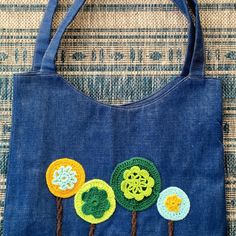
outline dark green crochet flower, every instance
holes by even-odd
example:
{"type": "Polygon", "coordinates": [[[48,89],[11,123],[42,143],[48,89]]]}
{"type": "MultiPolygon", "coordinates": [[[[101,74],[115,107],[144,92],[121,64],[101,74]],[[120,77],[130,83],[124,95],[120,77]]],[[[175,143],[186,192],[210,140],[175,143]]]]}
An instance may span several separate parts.
{"type": "Polygon", "coordinates": [[[116,198],[117,202],[122,206],[130,211],[142,211],[146,209],[155,204],[159,196],[160,191],[161,187],[161,182],[160,175],[154,163],[153,162],[141,157],[135,157],[118,164],[115,169],[112,175],[110,184],[114,191],[116,198]]]}
{"type": "Polygon", "coordinates": [[[82,207],[82,212],[86,215],[92,215],[96,218],[100,218],[103,217],[104,213],[110,208],[110,204],[107,198],[107,192],[104,190],[100,190],[96,187],[92,187],[88,192],[84,192],[82,195],[82,199],[84,203],[82,207]]]}

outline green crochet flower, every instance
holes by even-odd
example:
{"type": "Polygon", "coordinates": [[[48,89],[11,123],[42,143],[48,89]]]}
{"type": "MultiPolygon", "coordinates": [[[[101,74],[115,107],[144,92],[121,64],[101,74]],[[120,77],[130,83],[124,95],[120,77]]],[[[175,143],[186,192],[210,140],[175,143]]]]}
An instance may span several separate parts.
{"type": "Polygon", "coordinates": [[[153,178],[152,178],[147,170],[141,169],[137,166],[133,166],[132,168],[126,170],[123,174],[123,179],[124,179],[121,183],[121,189],[124,193],[124,196],[128,199],[133,199],[133,197],[136,201],[140,201],[149,196],[152,194],[152,189],[155,183],[153,178]]]}
{"type": "Polygon", "coordinates": [[[104,181],[99,179],[94,179],[85,183],[82,187],[76,194],[74,200],[74,205],[77,215],[83,219],[91,224],[97,224],[105,221],[109,219],[113,214],[116,208],[116,202],[114,192],[110,186],[104,181]]]}
{"type": "Polygon", "coordinates": [[[103,217],[104,213],[110,208],[110,204],[107,198],[108,196],[106,191],[104,190],[100,190],[96,187],[92,187],[88,192],[84,192],[82,195],[82,200],[85,202],[82,207],[82,212],[86,215],[93,215],[96,219],[103,217]]]}
{"type": "Polygon", "coordinates": [[[117,165],[112,175],[110,183],[115,193],[116,199],[120,205],[130,211],[142,211],[153,205],[156,202],[160,192],[161,186],[161,182],[160,175],[154,163],[144,158],[138,157],[134,157],[117,165]]]}

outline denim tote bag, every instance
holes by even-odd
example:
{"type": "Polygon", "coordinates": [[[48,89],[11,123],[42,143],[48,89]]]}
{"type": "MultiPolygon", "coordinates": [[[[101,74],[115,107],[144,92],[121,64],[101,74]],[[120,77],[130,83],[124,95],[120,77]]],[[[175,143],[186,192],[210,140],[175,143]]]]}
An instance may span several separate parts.
{"type": "Polygon", "coordinates": [[[140,235],[154,236],[158,235],[195,236],[226,236],[226,220],[224,186],[224,173],[222,119],[222,97],[221,80],[205,77],[204,44],[197,0],[172,0],[189,22],[187,53],[181,74],[177,76],[161,90],[139,101],[117,106],[103,103],[90,98],[72,86],[56,72],[55,59],[63,34],[83,5],[85,0],[75,0],[56,31],[55,35],[51,38],[51,25],[58,4],[57,0],[50,0],[42,22],[36,44],[32,70],[27,73],[15,74],[13,80],[13,108],[10,153],[8,161],[7,186],[4,219],[4,236],[39,236],[64,235],[68,236],[87,235],[111,236],[140,235]]]}

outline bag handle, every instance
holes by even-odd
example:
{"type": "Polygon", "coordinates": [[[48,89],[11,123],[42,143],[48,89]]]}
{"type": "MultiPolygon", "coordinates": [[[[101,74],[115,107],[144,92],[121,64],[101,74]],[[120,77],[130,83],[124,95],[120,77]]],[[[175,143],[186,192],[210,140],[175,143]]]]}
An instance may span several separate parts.
{"type": "Polygon", "coordinates": [[[58,2],[58,0],[49,0],[43,19],[41,23],[37,39],[36,38],[36,42],[33,59],[32,71],[38,71],[40,70],[43,57],[50,43],[51,37],[51,33],[53,18],[55,14],[57,8],[58,2]]]}
{"type": "Polygon", "coordinates": [[[205,55],[204,44],[204,40],[201,22],[199,11],[199,7],[197,1],[198,0],[191,0],[190,2],[189,0],[190,7],[194,9],[194,11],[196,19],[196,26],[195,41],[194,52],[190,68],[190,76],[204,77],[205,73],[205,55]]]}
{"type": "MultiPolygon", "coordinates": [[[[36,42],[33,59],[32,71],[38,71],[40,70],[43,57],[50,43],[51,38],[51,34],[53,19],[54,16],[58,5],[58,0],[49,0],[43,19],[41,23],[39,31],[36,42]]],[[[189,14],[187,6],[184,2],[180,1],[176,1],[176,4],[178,4],[179,8],[186,17],[190,23],[191,25],[189,35],[192,36],[194,31],[194,25],[190,15],[189,14]]],[[[188,53],[186,56],[186,57],[183,69],[182,76],[184,76],[188,75],[188,71],[190,67],[190,63],[192,58],[192,53],[188,53]]],[[[194,47],[194,41],[193,37],[191,37],[189,41],[188,48],[188,52],[194,47]]]]}
{"type": "MultiPolygon", "coordinates": [[[[181,76],[186,76],[189,74],[195,74],[195,69],[201,68],[201,75],[204,75],[204,58],[199,52],[203,52],[203,45],[202,34],[200,24],[200,20],[198,6],[196,2],[195,3],[196,25],[197,30],[195,31],[194,25],[185,0],[173,0],[173,1],[189,21],[189,40],[187,52],[185,61],[182,72],[181,76]],[[203,65],[192,65],[193,62],[198,64],[200,61],[203,65]],[[195,40],[195,35],[199,36],[198,37],[198,41],[195,40]],[[196,47],[195,42],[199,43],[196,47]],[[202,49],[199,51],[199,48],[202,49]],[[201,57],[200,59],[197,57],[201,57]]],[[[41,72],[49,72],[56,73],[55,59],[60,43],[62,37],[66,29],[75,17],[78,12],[81,8],[85,1],[83,0],[75,0],[74,4],[70,8],[64,19],[61,23],[58,29],[50,43],[43,57],[41,68],[41,72]]],[[[39,37],[40,39],[40,34],[39,37]]]]}

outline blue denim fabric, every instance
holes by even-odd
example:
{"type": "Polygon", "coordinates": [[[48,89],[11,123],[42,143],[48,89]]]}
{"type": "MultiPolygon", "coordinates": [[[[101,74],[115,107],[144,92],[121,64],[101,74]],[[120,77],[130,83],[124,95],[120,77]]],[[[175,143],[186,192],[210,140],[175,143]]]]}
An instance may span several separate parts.
{"type": "MultiPolygon", "coordinates": [[[[68,157],[78,161],[84,166],[88,180],[96,178],[102,179],[109,183],[112,172],[117,164],[130,158],[137,156],[147,158],[155,163],[160,173],[162,181],[162,189],[172,186],[176,186],[184,190],[189,196],[191,203],[191,211],[185,220],[175,223],[175,236],[225,236],[226,230],[224,184],[223,142],[222,131],[222,99],[221,80],[204,77],[204,55],[202,34],[197,1],[191,1],[195,14],[195,28],[189,14],[185,1],[175,0],[176,4],[189,20],[189,45],[185,63],[181,76],[176,77],[165,87],[156,93],[137,102],[120,106],[107,105],[94,100],[77,90],[55,72],[55,56],[63,33],[83,4],[81,0],[74,3],[54,36],[51,40],[48,30],[40,32],[36,47],[36,53],[32,72],[24,74],[15,75],[13,79],[14,86],[12,127],[10,153],[8,162],[7,193],[5,205],[4,226],[4,236],[30,236],[55,235],[56,229],[56,209],[55,198],[48,190],[45,179],[45,172],[51,162],[62,157],[68,157]]],[[[114,215],[107,221],[96,226],[96,236],[123,236],[130,235],[131,213],[118,205],[114,215]]],[[[167,221],[161,218],[155,204],[146,210],[138,213],[138,235],[144,236],[168,235],[167,228],[167,221]]],[[[63,235],[69,236],[88,235],[89,225],[75,214],[72,197],[63,201],[64,212],[63,221],[63,235]]],[[[57,6],[57,1],[50,1],[41,27],[51,27],[52,16],[48,13],[57,6]]]]}

